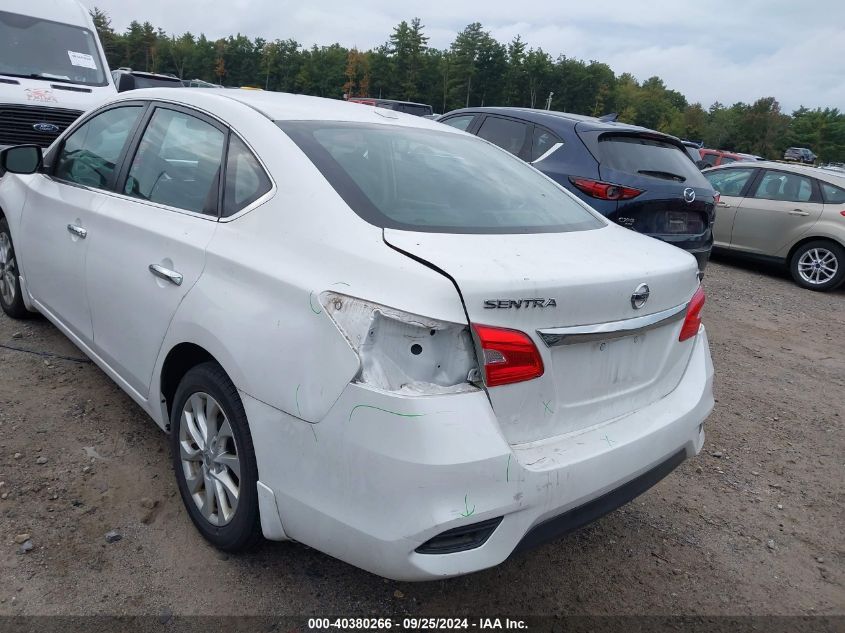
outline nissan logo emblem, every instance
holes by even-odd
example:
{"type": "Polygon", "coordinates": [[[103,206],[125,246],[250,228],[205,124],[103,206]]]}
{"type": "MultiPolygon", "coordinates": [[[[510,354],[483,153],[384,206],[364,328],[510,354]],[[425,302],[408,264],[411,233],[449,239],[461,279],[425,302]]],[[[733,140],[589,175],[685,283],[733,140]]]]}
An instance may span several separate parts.
{"type": "Polygon", "coordinates": [[[688,204],[693,203],[696,197],[696,194],[694,189],[689,187],[684,189],[683,194],[684,199],[688,204]]]}
{"type": "Polygon", "coordinates": [[[650,290],[648,285],[642,282],[635,290],[631,297],[631,304],[634,309],[641,309],[646,303],[650,295],[650,290]]]}

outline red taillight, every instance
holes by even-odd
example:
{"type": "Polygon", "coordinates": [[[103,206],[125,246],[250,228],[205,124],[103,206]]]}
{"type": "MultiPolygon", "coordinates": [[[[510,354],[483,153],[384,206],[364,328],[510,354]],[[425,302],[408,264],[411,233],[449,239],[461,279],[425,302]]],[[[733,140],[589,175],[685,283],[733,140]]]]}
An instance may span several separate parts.
{"type": "Polygon", "coordinates": [[[844,218],[845,216],[845,210],[841,211],[840,212],[840,216],[841,214],[844,218]]]}
{"type": "Polygon", "coordinates": [[[520,382],[541,376],[544,371],[543,362],[535,345],[528,335],[520,331],[483,325],[473,324],[473,328],[480,342],[484,357],[485,383],[490,387],[520,382]]]}
{"type": "Polygon", "coordinates": [[[571,178],[570,181],[580,190],[592,197],[605,200],[625,200],[634,198],[642,193],[642,190],[584,178],[571,178]]]}
{"type": "Polygon", "coordinates": [[[701,324],[701,312],[705,302],[705,293],[700,286],[692,297],[688,305],[684,322],[679,335],[679,341],[684,341],[695,336],[697,334],[701,324]]]}
{"type": "Polygon", "coordinates": [[[720,194],[719,192],[715,192],[714,195],[714,204],[717,205],[719,204],[720,200],[720,194]]]}

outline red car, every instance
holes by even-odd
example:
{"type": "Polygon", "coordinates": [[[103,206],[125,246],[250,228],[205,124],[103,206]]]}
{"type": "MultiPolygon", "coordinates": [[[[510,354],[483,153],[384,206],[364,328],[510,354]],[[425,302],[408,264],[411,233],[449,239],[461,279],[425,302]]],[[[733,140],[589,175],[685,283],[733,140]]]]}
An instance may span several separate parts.
{"type": "Polygon", "coordinates": [[[750,160],[749,155],[745,155],[721,150],[705,149],[703,148],[699,150],[702,162],[706,164],[706,167],[711,167],[729,164],[730,163],[750,160]]]}

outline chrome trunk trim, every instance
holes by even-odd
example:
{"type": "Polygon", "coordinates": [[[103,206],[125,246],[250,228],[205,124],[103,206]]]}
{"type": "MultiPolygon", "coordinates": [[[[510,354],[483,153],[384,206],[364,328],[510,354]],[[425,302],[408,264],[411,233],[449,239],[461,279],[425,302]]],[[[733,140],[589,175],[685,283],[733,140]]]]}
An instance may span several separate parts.
{"type": "Polygon", "coordinates": [[[595,341],[605,341],[639,334],[644,332],[684,318],[688,304],[681,305],[651,314],[618,321],[586,325],[570,326],[537,330],[539,335],[548,347],[577,344],[595,341]]]}

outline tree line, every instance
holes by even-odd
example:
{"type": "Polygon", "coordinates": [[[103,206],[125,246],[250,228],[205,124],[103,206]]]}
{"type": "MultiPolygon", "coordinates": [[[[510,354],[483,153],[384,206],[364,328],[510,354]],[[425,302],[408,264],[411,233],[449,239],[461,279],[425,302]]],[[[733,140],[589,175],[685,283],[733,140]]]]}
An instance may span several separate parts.
{"type": "Polygon", "coordinates": [[[778,160],[788,146],[810,147],[822,161],[845,161],[845,115],[835,108],[801,108],[787,115],[774,97],[762,97],[753,103],[715,104],[706,109],[701,103],[690,103],[682,93],[671,89],[656,75],[641,82],[627,72],[617,76],[607,64],[592,60],[588,62],[562,55],[556,58],[517,37],[506,44],[497,41],[478,21],[461,30],[446,50],[430,47],[420,18],[399,22],[385,43],[370,50],[349,49],[338,44],[306,47],[293,39],[266,40],[238,34],[214,40],[187,32],[180,35],[170,34],[148,22],[133,21],[123,33],[114,32],[108,15],[97,7],[91,12],[111,68],[125,67],[232,86],[246,86],[339,99],[349,96],[367,96],[429,103],[440,113],[466,106],[512,106],[550,109],[596,116],[617,112],[619,120],[666,132],[682,138],[703,142],[708,147],[744,152],[778,160]]]}

